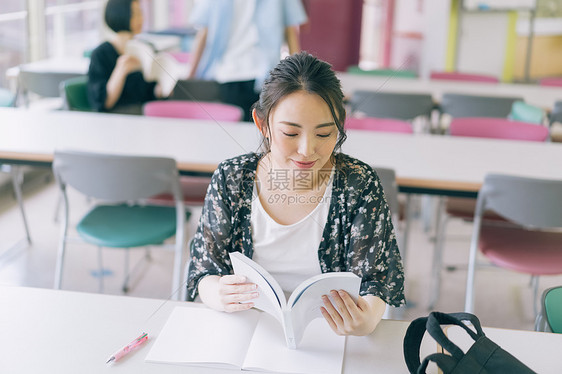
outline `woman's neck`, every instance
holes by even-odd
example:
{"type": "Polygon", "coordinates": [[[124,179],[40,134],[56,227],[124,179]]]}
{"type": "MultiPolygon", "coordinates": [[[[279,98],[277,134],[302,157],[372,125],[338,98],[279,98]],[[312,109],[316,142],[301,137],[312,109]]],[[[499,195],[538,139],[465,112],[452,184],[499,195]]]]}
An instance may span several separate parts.
{"type": "Polygon", "coordinates": [[[128,31],[121,31],[117,33],[116,33],[114,37],[111,39],[110,43],[115,47],[117,51],[120,55],[124,53],[126,44],[133,38],[133,33],[132,33],[128,31]]]}

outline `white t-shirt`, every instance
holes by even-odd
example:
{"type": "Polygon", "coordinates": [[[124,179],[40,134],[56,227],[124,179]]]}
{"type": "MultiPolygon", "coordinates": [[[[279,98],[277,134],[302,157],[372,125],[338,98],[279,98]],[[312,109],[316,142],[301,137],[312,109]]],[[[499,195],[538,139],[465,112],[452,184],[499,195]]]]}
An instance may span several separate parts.
{"type": "Polygon", "coordinates": [[[215,73],[215,79],[221,83],[253,80],[262,72],[261,68],[264,63],[262,54],[259,49],[259,37],[257,27],[254,21],[254,17],[256,4],[256,0],[231,0],[233,3],[233,11],[231,27],[226,50],[221,58],[217,63],[215,73]]]}
{"type": "Polygon", "coordinates": [[[285,293],[289,294],[303,281],[315,275],[321,274],[321,270],[318,255],[318,250],[328,216],[332,192],[333,170],[332,175],[322,198],[314,210],[298,222],[288,225],[279,224],[265,211],[257,195],[257,190],[254,185],[254,191],[251,212],[252,237],[254,246],[254,253],[252,259],[266,269],[278,282],[285,293]]]}

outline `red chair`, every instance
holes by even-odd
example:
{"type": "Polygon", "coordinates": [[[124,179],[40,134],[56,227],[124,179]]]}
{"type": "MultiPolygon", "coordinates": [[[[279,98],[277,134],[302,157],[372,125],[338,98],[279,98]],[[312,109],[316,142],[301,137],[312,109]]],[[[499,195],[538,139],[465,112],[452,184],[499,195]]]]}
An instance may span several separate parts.
{"type": "Polygon", "coordinates": [[[473,82],[490,83],[499,83],[499,79],[495,77],[481,74],[474,74],[455,72],[430,72],[430,80],[442,80],[465,81],[473,82]]]}
{"type": "Polygon", "coordinates": [[[241,108],[237,106],[228,104],[211,102],[189,101],[169,100],[147,102],[143,107],[143,114],[147,116],[175,118],[194,119],[218,121],[240,122],[243,117],[243,112],[241,108]]]}
{"type": "MultiPolygon", "coordinates": [[[[449,132],[451,136],[486,138],[542,142],[547,141],[549,134],[548,128],[540,125],[500,118],[470,117],[454,118],[451,123],[449,132]]],[[[448,197],[440,200],[437,222],[436,237],[432,267],[431,294],[429,308],[433,309],[438,299],[441,280],[442,257],[445,244],[445,236],[446,226],[449,218],[459,218],[469,222],[474,218],[476,199],[448,197]]],[[[493,221],[502,224],[506,223],[504,218],[490,211],[483,216],[487,222],[493,221]]]]}
{"type": "Polygon", "coordinates": [[[386,132],[409,133],[413,133],[412,125],[409,122],[400,120],[384,118],[365,117],[359,118],[355,117],[351,117],[346,119],[345,126],[346,129],[353,129],[386,132]]]}
{"type": "MultiPolygon", "coordinates": [[[[145,116],[191,119],[199,119],[204,120],[237,122],[241,121],[243,114],[242,109],[236,106],[227,104],[220,103],[189,101],[181,101],[168,100],[164,101],[155,101],[146,103],[143,108],[143,112],[145,116]]],[[[206,191],[210,181],[210,177],[182,176],[180,182],[185,205],[202,205],[206,195],[206,191]]],[[[173,205],[173,197],[169,194],[160,194],[149,199],[149,203],[156,205],[173,205]]]]}
{"type": "Polygon", "coordinates": [[[542,86],[562,87],[562,77],[551,77],[549,78],[544,78],[539,80],[539,85],[542,86]]]}
{"type": "Polygon", "coordinates": [[[449,131],[452,136],[504,139],[530,141],[546,141],[549,136],[549,131],[547,127],[535,124],[498,118],[484,118],[480,117],[476,118],[462,117],[464,118],[456,118],[452,120],[449,131]]]}

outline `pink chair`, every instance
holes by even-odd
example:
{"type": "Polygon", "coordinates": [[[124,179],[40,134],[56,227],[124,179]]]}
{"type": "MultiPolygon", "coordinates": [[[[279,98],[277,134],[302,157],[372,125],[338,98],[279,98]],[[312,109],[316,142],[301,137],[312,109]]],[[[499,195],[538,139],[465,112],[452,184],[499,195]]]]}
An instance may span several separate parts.
{"type": "Polygon", "coordinates": [[[209,102],[170,100],[163,100],[161,101],[154,101],[146,103],[143,108],[143,114],[147,116],[173,118],[194,119],[218,121],[240,122],[243,117],[243,112],[240,107],[233,105],[221,103],[209,102]]]}
{"type": "Polygon", "coordinates": [[[549,130],[545,126],[529,123],[499,118],[487,118],[477,117],[473,118],[466,117],[462,118],[457,118],[453,119],[450,125],[450,135],[455,136],[487,138],[532,141],[546,141],[549,136],[549,130]]]}
{"type": "Polygon", "coordinates": [[[346,129],[353,129],[386,132],[409,133],[413,133],[412,124],[406,121],[392,119],[382,118],[367,117],[359,118],[355,117],[351,117],[346,119],[345,126],[346,129]]]}
{"type": "Polygon", "coordinates": [[[432,72],[430,75],[430,79],[435,80],[442,80],[465,81],[475,82],[490,83],[499,83],[499,79],[495,77],[481,74],[472,74],[456,72],[432,72]]]}
{"type": "Polygon", "coordinates": [[[170,55],[176,59],[174,60],[176,60],[181,63],[188,63],[191,59],[191,54],[188,52],[170,52],[170,55]]]}
{"type": "MultiPolygon", "coordinates": [[[[501,118],[471,117],[454,118],[450,125],[449,134],[453,136],[488,138],[542,142],[547,141],[549,134],[548,128],[540,125],[501,118]]],[[[476,204],[476,199],[455,197],[448,197],[440,200],[438,215],[432,270],[430,309],[434,308],[439,296],[439,292],[441,281],[442,256],[445,244],[445,238],[446,226],[449,218],[459,218],[468,222],[473,221],[476,204]]],[[[507,223],[504,217],[493,212],[487,212],[484,216],[485,221],[503,225],[507,223]]]]}
{"type": "MultiPolygon", "coordinates": [[[[155,101],[146,103],[143,108],[143,112],[146,116],[205,120],[238,122],[242,120],[243,114],[242,109],[236,106],[222,103],[166,100],[168,101],[155,101]]],[[[202,205],[205,199],[206,191],[210,181],[210,177],[181,176],[180,181],[185,205],[202,205]]],[[[149,199],[149,203],[157,205],[174,205],[173,197],[169,194],[160,194],[149,199]]]]}
{"type": "Polygon", "coordinates": [[[539,85],[542,86],[562,87],[562,77],[551,77],[549,78],[544,78],[539,80],[539,85]]]}

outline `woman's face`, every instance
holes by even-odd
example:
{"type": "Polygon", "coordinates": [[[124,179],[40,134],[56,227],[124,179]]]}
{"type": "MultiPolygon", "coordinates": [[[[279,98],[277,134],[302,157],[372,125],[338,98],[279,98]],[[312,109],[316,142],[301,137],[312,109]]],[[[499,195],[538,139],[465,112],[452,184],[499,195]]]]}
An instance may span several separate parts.
{"type": "Polygon", "coordinates": [[[142,9],[141,9],[139,1],[132,1],[131,4],[131,10],[130,29],[133,34],[138,34],[142,32],[143,22],[143,16],[142,9]]]}
{"type": "Polygon", "coordinates": [[[270,142],[271,156],[274,167],[289,170],[299,170],[316,172],[323,168],[332,168],[330,159],[338,139],[338,130],[327,103],[320,96],[304,91],[297,91],[281,99],[270,113],[269,123],[271,136],[270,142]]]}

